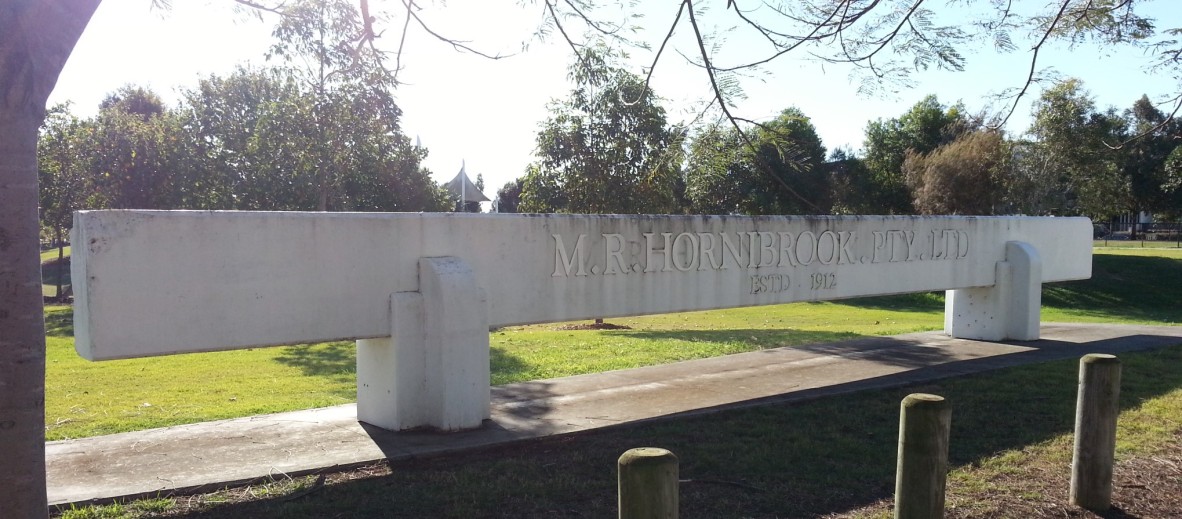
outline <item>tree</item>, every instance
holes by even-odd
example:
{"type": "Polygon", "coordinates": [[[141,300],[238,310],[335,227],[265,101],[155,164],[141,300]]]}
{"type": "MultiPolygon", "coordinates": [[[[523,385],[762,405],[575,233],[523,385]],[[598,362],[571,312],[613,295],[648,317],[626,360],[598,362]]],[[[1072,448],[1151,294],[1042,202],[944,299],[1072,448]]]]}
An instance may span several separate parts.
{"type": "Polygon", "coordinates": [[[555,213],[564,210],[568,205],[568,198],[557,170],[543,169],[537,164],[529,164],[521,180],[522,184],[519,209],[521,212],[544,213],[555,213]]]}
{"type": "Polygon", "coordinates": [[[686,176],[686,191],[695,212],[721,214],[792,214],[829,213],[831,206],[827,172],[823,166],[825,150],[809,118],[795,107],[783,110],[774,120],[754,126],[749,132],[751,146],[742,146],[742,137],[737,130],[726,130],[714,124],[699,134],[691,144],[686,176]]]}
{"type": "Polygon", "coordinates": [[[1003,199],[1008,151],[1001,133],[995,130],[979,130],[964,134],[952,142],[939,147],[927,154],[918,153],[913,150],[907,152],[902,169],[908,186],[913,195],[913,206],[922,214],[950,214],[983,215],[992,214],[1003,199]]]}
{"type": "MultiPolygon", "coordinates": [[[[11,447],[8,460],[14,469],[0,476],[0,499],[9,515],[23,517],[45,515],[43,427],[44,338],[39,287],[36,153],[38,129],[45,114],[45,103],[70,53],[100,0],[15,0],[0,6],[0,113],[0,264],[7,269],[0,273],[0,344],[8,345],[0,353],[0,379],[8,385],[0,394],[0,442],[11,447]]],[[[950,10],[961,21],[952,25],[937,23],[934,11],[910,0],[857,3],[816,0],[753,14],[732,1],[721,13],[734,19],[722,22],[770,43],[769,55],[751,57],[749,62],[719,67],[714,64],[707,49],[715,44],[703,36],[693,0],[681,1],[669,35],[681,24],[690,24],[701,65],[724,113],[736,127],[738,121],[729,111],[726,73],[749,69],[788,55],[812,52],[822,60],[852,64],[867,72],[873,86],[881,78],[906,80],[907,71],[932,67],[960,70],[966,62],[957,47],[989,40],[1002,50],[1016,49],[1011,32],[1030,27],[1031,51],[1030,77],[1016,97],[1020,99],[1035,76],[1039,49],[1050,40],[1077,42],[1092,39],[1104,45],[1133,43],[1153,48],[1155,64],[1169,73],[1182,69],[1179,41],[1170,39],[1178,30],[1163,31],[1165,38],[1153,42],[1154,22],[1136,12],[1143,3],[1082,0],[1051,2],[1025,16],[1012,12],[1007,2],[989,2],[984,11],[965,18],[960,6],[950,10]]],[[[615,19],[621,5],[600,6],[587,0],[545,1],[539,34],[570,34],[563,24],[578,21],[599,34],[623,39],[627,23],[600,22],[597,15],[615,19]]],[[[354,56],[374,47],[378,17],[370,14],[367,0],[358,0],[361,15],[350,45],[354,56]]],[[[402,34],[420,30],[459,49],[481,53],[468,44],[431,30],[412,3],[407,1],[402,34]]],[[[402,50],[400,42],[388,75],[390,84],[396,84],[402,50]]],[[[666,45],[661,44],[649,70],[652,74],[666,45]]],[[[1171,118],[1182,105],[1182,94],[1176,96],[1171,118]]],[[[247,0],[239,0],[241,4],[279,11],[247,0]]]]}
{"type": "Polygon", "coordinates": [[[70,113],[68,104],[55,106],[48,112],[38,143],[39,195],[42,222],[52,230],[58,253],[55,299],[61,301],[63,297],[64,248],[66,235],[72,226],[73,211],[87,207],[93,188],[90,174],[91,160],[87,151],[90,136],[94,130],[93,126],[80,120],[70,113]]]}
{"type": "MultiPolygon", "coordinates": [[[[372,22],[351,3],[344,0],[301,0],[285,6],[274,34],[277,40],[269,55],[281,61],[285,69],[301,86],[301,91],[308,97],[297,112],[308,118],[307,147],[298,148],[299,167],[309,176],[316,198],[315,209],[321,211],[374,204],[348,200],[351,196],[343,191],[352,167],[359,159],[353,139],[359,132],[358,124],[366,130],[383,130],[394,135],[396,140],[407,140],[401,147],[409,151],[409,141],[400,133],[399,122],[401,114],[389,90],[390,77],[381,63],[382,57],[375,48],[356,44],[357,37],[372,22]]],[[[375,177],[360,183],[379,184],[375,177]]]]}
{"type": "Polygon", "coordinates": [[[968,128],[962,105],[946,106],[940,103],[935,95],[929,95],[913,106],[899,118],[872,121],[867,125],[864,146],[865,154],[864,161],[871,174],[877,196],[877,211],[887,214],[914,214],[913,197],[909,191],[902,167],[908,151],[919,154],[930,153],[940,146],[953,141],[968,128]]]}
{"type": "Polygon", "coordinates": [[[1057,167],[1040,143],[1024,139],[1009,142],[1010,154],[1010,170],[1003,207],[1006,214],[1047,215],[1078,215],[1075,190],[1067,173],[1057,167]]]}
{"type": "Polygon", "coordinates": [[[654,94],[647,89],[643,79],[620,68],[611,52],[603,47],[582,53],[582,60],[571,66],[570,78],[576,85],[566,100],[552,102],[549,107],[551,113],[537,136],[536,162],[527,170],[522,190],[522,210],[529,212],[616,213],[632,214],[673,212],[677,210],[677,188],[683,131],[668,125],[665,114],[654,94]]]}
{"type": "Polygon", "coordinates": [[[517,213],[521,200],[521,194],[523,183],[523,179],[519,178],[508,182],[499,189],[498,189],[494,203],[495,212],[502,213],[517,213]]]}
{"type": "Polygon", "coordinates": [[[858,157],[849,149],[837,148],[831,152],[828,161],[822,166],[828,176],[828,183],[830,187],[830,200],[832,200],[832,213],[837,214],[872,214],[881,211],[876,203],[875,187],[871,173],[863,160],[858,157]]]}
{"type": "Polygon", "coordinates": [[[1166,119],[1166,115],[1151,103],[1147,96],[1143,95],[1125,112],[1124,117],[1131,133],[1142,136],[1123,146],[1123,175],[1128,178],[1133,211],[1167,212],[1178,206],[1172,204],[1166,187],[1169,182],[1166,170],[1166,160],[1178,146],[1177,136],[1182,135],[1182,127],[1175,121],[1166,119]]]}
{"type": "Polygon", "coordinates": [[[94,183],[105,207],[120,209],[171,209],[180,207],[174,174],[179,170],[177,160],[181,152],[180,126],[176,114],[166,108],[158,95],[145,89],[127,86],[109,95],[100,105],[100,111],[94,123],[92,145],[95,173],[94,183]]]}
{"type": "Polygon", "coordinates": [[[690,143],[686,169],[687,196],[690,201],[690,211],[697,214],[735,214],[740,211],[739,206],[747,191],[745,184],[750,174],[750,165],[743,163],[742,145],[737,130],[729,129],[719,124],[711,124],[700,130],[690,143]]]}
{"type": "Polygon", "coordinates": [[[45,350],[42,294],[40,286],[37,143],[38,132],[46,113],[46,102],[71,51],[98,4],[98,0],[12,1],[0,6],[0,80],[0,267],[0,431],[0,444],[6,445],[6,470],[0,472],[0,502],[4,503],[5,514],[14,517],[35,517],[47,514],[44,455],[44,396],[45,350]]]}
{"type": "MultiPolygon", "coordinates": [[[[184,206],[193,208],[257,210],[296,207],[297,203],[292,200],[290,170],[275,175],[276,171],[269,169],[264,172],[264,166],[282,156],[286,147],[301,144],[289,141],[299,135],[297,131],[266,133],[292,107],[298,105],[299,91],[295,81],[276,70],[241,67],[226,77],[214,75],[201,79],[195,87],[182,91],[182,100],[178,109],[182,130],[191,155],[190,166],[179,172],[184,206]],[[268,139],[283,137],[277,144],[268,139]]],[[[293,168],[293,163],[280,160],[282,167],[293,168]]]]}
{"type": "Polygon", "coordinates": [[[1036,139],[1038,146],[1036,152],[1042,155],[1048,167],[1064,172],[1069,181],[1072,192],[1072,206],[1065,209],[1065,214],[1085,214],[1102,220],[1134,208],[1130,183],[1124,174],[1121,154],[1105,144],[1123,142],[1126,135],[1124,120],[1113,110],[1097,112],[1092,98],[1078,79],[1067,79],[1044,91],[1033,107],[1034,120],[1030,132],[1036,139]]]}
{"type": "Polygon", "coordinates": [[[1163,216],[1175,218],[1182,218],[1182,146],[1177,146],[1167,158],[1164,165],[1164,179],[1162,188],[1165,196],[1166,209],[1162,211],[1163,216]]]}
{"type": "MultiPolygon", "coordinates": [[[[430,178],[430,172],[421,166],[428,151],[413,145],[397,125],[401,113],[383,83],[354,71],[327,73],[323,78],[306,70],[288,67],[267,69],[240,69],[226,78],[211,76],[186,93],[181,109],[196,168],[189,169],[189,199],[206,207],[260,210],[442,211],[448,208],[445,194],[430,178]]],[[[319,24],[339,23],[319,16],[338,12],[340,5],[303,2],[300,13],[314,12],[318,15],[296,19],[319,24]]],[[[321,35],[320,25],[301,27],[290,22],[276,34],[321,35]]],[[[277,47],[293,53],[293,43],[279,43],[277,47]]],[[[319,39],[301,45],[323,44],[319,39]]],[[[345,58],[336,56],[341,67],[345,58]]]]}

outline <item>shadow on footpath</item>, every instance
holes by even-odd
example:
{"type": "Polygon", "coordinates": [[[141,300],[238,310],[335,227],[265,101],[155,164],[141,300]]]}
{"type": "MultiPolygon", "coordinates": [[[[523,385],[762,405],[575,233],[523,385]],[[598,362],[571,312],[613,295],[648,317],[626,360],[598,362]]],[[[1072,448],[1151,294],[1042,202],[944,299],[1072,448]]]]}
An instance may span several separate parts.
{"type": "MultiPolygon", "coordinates": [[[[706,411],[684,416],[427,458],[387,463],[390,474],[330,485],[293,500],[286,497],[223,505],[178,517],[610,517],[616,514],[615,460],[628,448],[660,445],[679,456],[681,485],[681,511],[684,518],[771,517],[814,517],[864,506],[892,495],[899,402],[909,392],[931,392],[947,397],[953,406],[950,458],[952,465],[976,464],[1003,451],[1024,448],[1072,431],[1079,355],[1105,351],[1121,354],[1124,365],[1121,405],[1126,410],[1182,386],[1182,348],[1177,337],[1139,336],[1077,345],[1046,340],[1023,344],[1034,348],[1024,352],[933,367],[794,394],[793,401],[762,399],[748,407],[706,411]]],[[[843,346],[822,345],[832,351],[843,346]]]]}

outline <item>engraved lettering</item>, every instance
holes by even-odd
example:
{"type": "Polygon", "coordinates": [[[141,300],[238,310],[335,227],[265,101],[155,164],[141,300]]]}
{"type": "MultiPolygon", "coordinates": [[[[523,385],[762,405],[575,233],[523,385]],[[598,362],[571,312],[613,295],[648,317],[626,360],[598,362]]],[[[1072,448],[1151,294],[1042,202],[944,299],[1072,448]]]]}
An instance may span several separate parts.
{"type": "Polygon", "coordinates": [[[855,262],[854,257],[854,232],[842,231],[838,233],[839,247],[840,250],[838,264],[852,264],[855,262]]]}
{"type": "Polygon", "coordinates": [[[904,233],[906,238],[907,256],[906,261],[914,261],[918,258],[920,254],[915,246],[915,235],[914,231],[905,231],[904,233]]]}
{"type": "Polygon", "coordinates": [[[791,288],[790,276],[786,274],[771,274],[769,275],[753,275],[749,276],[750,288],[749,294],[775,293],[779,293],[787,291],[791,288]]]}
{"type": "MultiPolygon", "coordinates": [[[[602,253],[597,242],[579,234],[574,244],[567,243],[562,235],[552,234],[554,245],[554,277],[665,272],[682,272],[739,269],[746,270],[807,267],[816,264],[827,266],[950,260],[969,258],[972,248],[970,231],[954,229],[930,229],[920,232],[909,229],[887,229],[868,231],[870,238],[859,239],[859,232],[821,229],[796,233],[784,231],[678,232],[647,232],[631,239],[623,234],[603,233],[602,253]]],[[[776,291],[770,284],[766,291],[776,291]]]]}
{"type": "Polygon", "coordinates": [[[811,286],[811,290],[829,290],[837,287],[837,279],[835,273],[815,273],[810,276],[811,286]]]}
{"type": "Polygon", "coordinates": [[[756,275],[750,276],[752,284],[751,294],[757,294],[762,293],[766,291],[766,286],[764,276],[756,275]]]}
{"type": "Polygon", "coordinates": [[[780,255],[778,267],[792,266],[794,267],[798,265],[794,249],[794,237],[792,233],[788,232],[779,232],[780,244],[779,251],[780,255]]]}
{"type": "Polygon", "coordinates": [[[957,250],[956,259],[962,259],[967,257],[969,253],[969,234],[965,231],[957,231],[957,250]]]}
{"type": "Polygon", "coordinates": [[[825,265],[831,265],[837,262],[840,248],[837,235],[831,231],[827,230],[820,234],[817,240],[817,251],[816,255],[819,262],[825,265]],[[826,244],[828,245],[826,254],[826,244]]]}
{"type": "Polygon", "coordinates": [[[626,242],[621,234],[602,234],[605,241],[605,268],[603,274],[618,274],[622,272],[626,273],[630,271],[629,267],[625,262],[622,256],[626,242]]]}
{"type": "Polygon", "coordinates": [[[663,243],[660,249],[656,248],[654,242],[655,233],[643,233],[646,240],[646,266],[643,271],[647,273],[659,271],[666,272],[672,271],[672,233],[661,233],[663,243]],[[662,266],[658,269],[654,260],[654,253],[660,253],[663,257],[663,261],[662,266]]]}
{"type": "Polygon", "coordinates": [[[577,239],[573,250],[569,255],[564,245],[562,236],[558,234],[553,234],[552,236],[555,242],[555,267],[552,277],[559,277],[570,276],[571,270],[577,265],[576,276],[586,276],[587,274],[585,267],[585,258],[583,250],[585,234],[580,234],[577,239]]]}
{"type": "Polygon", "coordinates": [[[956,243],[958,237],[956,230],[946,229],[942,231],[942,239],[945,249],[943,256],[944,259],[955,259],[956,251],[958,247],[956,243]]]}
{"type": "Polygon", "coordinates": [[[799,234],[795,245],[796,257],[800,265],[807,266],[811,264],[816,258],[816,250],[817,240],[815,235],[810,231],[804,231],[799,234]],[[808,253],[808,257],[807,262],[801,252],[801,248],[806,236],[808,237],[809,242],[804,248],[808,253]]]}
{"type": "MultiPolygon", "coordinates": [[[[715,254],[716,241],[714,235],[709,233],[697,233],[700,243],[700,252],[699,256],[702,258],[709,258],[709,268],[716,270],[721,268],[721,263],[716,259],[715,254]]],[[[698,270],[707,270],[707,261],[699,261],[699,266],[698,270]]]]}
{"type": "Polygon", "coordinates": [[[886,233],[879,231],[873,231],[873,248],[872,263],[878,263],[882,260],[880,254],[886,246],[886,233]]]}
{"type": "Polygon", "coordinates": [[[679,233],[672,243],[672,261],[673,265],[678,271],[685,272],[693,269],[699,259],[697,253],[699,249],[698,236],[691,233],[679,233]],[[680,259],[684,260],[681,262],[677,261],[680,259]]]}
{"type": "MultiPolygon", "coordinates": [[[[727,257],[733,258],[733,263],[739,266],[744,265],[743,256],[744,249],[743,246],[743,239],[744,233],[738,233],[739,243],[736,247],[734,242],[730,239],[728,234],[724,233],[721,234],[724,252],[723,257],[723,262],[722,269],[728,268],[727,257]]],[[[750,243],[748,240],[748,246],[746,250],[750,255],[750,243]]]]}
{"type": "Polygon", "coordinates": [[[755,267],[760,268],[771,266],[776,263],[776,250],[775,235],[770,232],[758,232],[759,246],[758,261],[755,267]]]}
{"type": "MultiPolygon", "coordinates": [[[[896,255],[897,250],[902,246],[905,247],[906,245],[905,241],[902,242],[897,239],[901,237],[905,239],[905,232],[898,230],[889,230],[887,233],[887,239],[890,251],[890,257],[889,262],[897,262],[896,255]]],[[[903,257],[906,261],[906,251],[904,251],[903,257]]]]}
{"type": "Polygon", "coordinates": [[[946,246],[943,242],[944,238],[940,230],[932,230],[931,234],[932,249],[931,260],[938,260],[945,259],[946,246]]]}

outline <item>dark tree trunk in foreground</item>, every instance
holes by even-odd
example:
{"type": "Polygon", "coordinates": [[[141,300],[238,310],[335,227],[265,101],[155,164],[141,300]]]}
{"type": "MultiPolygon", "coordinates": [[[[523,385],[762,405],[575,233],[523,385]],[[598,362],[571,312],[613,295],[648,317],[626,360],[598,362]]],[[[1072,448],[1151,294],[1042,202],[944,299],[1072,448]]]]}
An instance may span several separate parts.
{"type": "Polygon", "coordinates": [[[69,55],[100,0],[5,0],[0,6],[0,444],[4,449],[4,470],[0,471],[0,509],[5,517],[22,518],[47,516],[44,449],[44,397],[45,345],[39,250],[37,151],[38,130],[45,114],[46,102],[69,55]]]}

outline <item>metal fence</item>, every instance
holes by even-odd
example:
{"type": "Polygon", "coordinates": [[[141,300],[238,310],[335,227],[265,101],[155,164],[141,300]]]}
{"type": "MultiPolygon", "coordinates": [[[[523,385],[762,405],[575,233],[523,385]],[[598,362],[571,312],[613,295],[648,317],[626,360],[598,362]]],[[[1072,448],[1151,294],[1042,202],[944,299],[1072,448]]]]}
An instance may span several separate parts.
{"type": "Polygon", "coordinates": [[[1094,239],[1098,241],[1104,241],[1107,246],[1111,241],[1113,245],[1120,245],[1124,242],[1141,242],[1141,246],[1146,246],[1146,241],[1155,246],[1167,246],[1172,243],[1174,247],[1182,247],[1182,222],[1172,222],[1170,223],[1116,223],[1094,224],[1094,239]]]}

